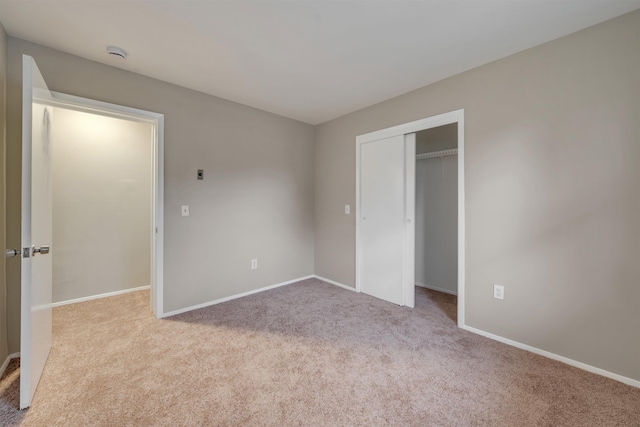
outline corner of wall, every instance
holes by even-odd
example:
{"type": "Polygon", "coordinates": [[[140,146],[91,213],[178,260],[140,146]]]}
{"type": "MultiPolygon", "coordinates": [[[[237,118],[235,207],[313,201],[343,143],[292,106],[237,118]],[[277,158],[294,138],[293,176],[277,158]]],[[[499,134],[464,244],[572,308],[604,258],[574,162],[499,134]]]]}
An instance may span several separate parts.
{"type": "MultiPolygon", "coordinates": [[[[6,248],[6,209],[5,196],[6,170],[5,166],[6,162],[6,89],[7,63],[7,35],[1,23],[0,24],[0,248],[6,248]]],[[[0,259],[0,363],[8,357],[8,350],[7,333],[8,335],[6,308],[6,277],[5,258],[3,255],[0,259]]]]}

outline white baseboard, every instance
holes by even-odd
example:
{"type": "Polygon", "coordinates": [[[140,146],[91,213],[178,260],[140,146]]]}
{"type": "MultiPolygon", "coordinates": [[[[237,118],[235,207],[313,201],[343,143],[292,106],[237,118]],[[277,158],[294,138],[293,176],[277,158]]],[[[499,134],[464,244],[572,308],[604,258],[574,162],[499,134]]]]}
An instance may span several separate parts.
{"type": "Polygon", "coordinates": [[[3,376],[6,369],[11,359],[10,355],[5,359],[4,363],[0,366],[0,378],[3,376]]]}
{"type": "Polygon", "coordinates": [[[515,341],[475,328],[466,325],[462,325],[461,328],[468,331],[503,343],[518,348],[573,366],[583,370],[609,378],[640,389],[640,381],[636,380],[617,374],[580,362],[534,347],[515,341]]]}
{"type": "Polygon", "coordinates": [[[356,292],[355,288],[343,284],[324,277],[316,275],[313,276],[313,277],[320,280],[339,287],[355,292],[356,292]]]}
{"type": "Polygon", "coordinates": [[[117,291],[106,293],[85,297],[53,303],[51,307],[56,307],[71,304],[92,300],[109,297],[138,291],[150,289],[150,286],[143,286],[134,288],[117,291]]]}
{"type": "Polygon", "coordinates": [[[163,314],[162,318],[164,318],[176,315],[190,311],[210,306],[247,296],[279,287],[291,284],[300,281],[312,278],[314,278],[313,274],[284,282],[249,291],[242,293],[196,305],[187,307],[169,312],[163,314]]]}
{"type": "Polygon", "coordinates": [[[419,282],[415,282],[415,286],[416,286],[433,290],[453,295],[457,296],[458,293],[447,289],[441,288],[435,286],[424,284],[419,282]]]}
{"type": "Polygon", "coordinates": [[[5,371],[8,366],[9,363],[12,359],[20,357],[20,353],[19,352],[17,353],[9,354],[2,365],[0,367],[0,378],[4,375],[5,371]]]}

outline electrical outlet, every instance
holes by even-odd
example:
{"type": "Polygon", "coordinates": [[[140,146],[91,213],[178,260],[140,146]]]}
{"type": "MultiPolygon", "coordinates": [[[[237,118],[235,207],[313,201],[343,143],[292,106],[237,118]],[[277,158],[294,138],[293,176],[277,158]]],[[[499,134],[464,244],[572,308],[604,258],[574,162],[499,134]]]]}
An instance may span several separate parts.
{"type": "Polygon", "coordinates": [[[504,286],[496,285],[494,283],[494,292],[493,294],[494,298],[502,300],[504,299],[504,286]]]}
{"type": "Polygon", "coordinates": [[[252,259],[251,262],[251,269],[254,270],[258,268],[258,259],[252,259]]]}

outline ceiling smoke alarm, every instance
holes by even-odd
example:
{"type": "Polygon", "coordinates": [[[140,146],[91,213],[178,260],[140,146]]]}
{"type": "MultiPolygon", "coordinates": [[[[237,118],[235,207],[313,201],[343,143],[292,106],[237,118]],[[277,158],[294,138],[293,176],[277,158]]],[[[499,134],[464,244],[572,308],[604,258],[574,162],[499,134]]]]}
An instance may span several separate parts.
{"type": "Polygon", "coordinates": [[[108,46],[107,49],[107,53],[110,55],[121,58],[122,59],[126,59],[128,54],[127,53],[124,49],[114,46],[108,46]]]}

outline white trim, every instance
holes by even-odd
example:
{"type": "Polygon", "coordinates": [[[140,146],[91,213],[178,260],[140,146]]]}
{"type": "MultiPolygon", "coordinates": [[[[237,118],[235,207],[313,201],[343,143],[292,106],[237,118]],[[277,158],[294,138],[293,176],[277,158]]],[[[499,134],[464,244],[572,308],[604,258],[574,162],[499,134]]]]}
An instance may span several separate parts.
{"type": "Polygon", "coordinates": [[[340,287],[353,292],[357,292],[355,288],[350,286],[348,286],[343,284],[324,277],[316,275],[312,277],[315,278],[324,282],[340,287]]]}
{"type": "Polygon", "coordinates": [[[417,154],[416,156],[416,160],[428,159],[433,158],[439,158],[456,155],[458,154],[458,150],[456,149],[447,149],[449,150],[444,150],[432,152],[417,154]]]}
{"type": "Polygon", "coordinates": [[[356,136],[356,252],[355,263],[356,289],[359,293],[361,289],[360,278],[360,194],[360,146],[365,143],[400,135],[405,135],[423,130],[454,123],[458,124],[458,155],[457,159],[458,163],[458,316],[458,326],[463,328],[465,317],[465,239],[465,190],[464,167],[464,108],[454,111],[396,126],[362,135],[356,136]]]}
{"type": "Polygon", "coordinates": [[[152,202],[153,206],[152,215],[152,245],[151,268],[152,272],[151,283],[151,309],[157,318],[164,317],[163,291],[164,241],[164,115],[162,114],[70,95],[56,92],[52,92],[54,99],[49,103],[57,107],[122,119],[148,123],[153,126],[153,153],[152,202]]]}
{"type": "Polygon", "coordinates": [[[415,282],[415,286],[416,286],[429,289],[440,292],[446,293],[448,294],[458,296],[457,292],[447,289],[434,286],[418,282],[415,282]]]}
{"type": "Polygon", "coordinates": [[[361,145],[356,137],[356,192],[355,215],[355,287],[355,291],[359,293],[361,292],[360,255],[360,237],[361,233],[360,231],[361,223],[360,219],[361,215],[360,186],[361,188],[360,179],[360,167],[361,145]]]}
{"type": "Polygon", "coordinates": [[[163,318],[164,306],[163,300],[164,294],[164,179],[164,115],[160,114],[154,127],[153,165],[152,178],[152,201],[153,207],[152,214],[151,275],[151,289],[150,298],[151,310],[157,318],[163,318]]]}
{"type": "Polygon", "coordinates": [[[8,356],[7,357],[2,365],[1,367],[0,365],[0,379],[4,374],[6,369],[12,357],[8,356]]]}
{"type": "Polygon", "coordinates": [[[465,185],[465,153],[464,110],[457,110],[457,115],[458,154],[457,158],[458,180],[458,279],[457,318],[459,327],[465,325],[465,297],[466,275],[466,248],[465,185]]]}
{"type": "Polygon", "coordinates": [[[62,301],[53,303],[51,307],[57,307],[72,304],[114,296],[144,290],[150,289],[150,286],[146,285],[148,286],[144,286],[111,292],[84,297],[79,298],[70,300],[62,301]]]}
{"type": "Polygon", "coordinates": [[[464,109],[454,111],[407,123],[384,129],[357,136],[356,140],[358,144],[374,141],[399,135],[402,135],[441,126],[458,122],[460,116],[464,114],[464,109]]]}
{"type": "Polygon", "coordinates": [[[85,98],[59,92],[51,91],[53,99],[44,101],[43,102],[55,107],[104,116],[132,121],[142,122],[154,124],[158,118],[163,117],[163,114],[138,109],[120,105],[108,103],[88,98],[85,98]]]}
{"type": "Polygon", "coordinates": [[[612,379],[637,388],[640,388],[640,381],[636,380],[617,374],[562,356],[506,338],[472,327],[463,324],[460,328],[468,331],[494,340],[508,345],[540,355],[566,364],[586,371],[612,379]]]}
{"type": "Polygon", "coordinates": [[[211,301],[196,305],[187,307],[166,313],[165,312],[163,317],[168,317],[203,308],[225,302],[258,293],[305,280],[313,278],[316,276],[309,275],[284,282],[241,293],[211,301]]]}
{"type": "Polygon", "coordinates": [[[404,164],[405,184],[404,192],[405,214],[404,247],[403,262],[404,266],[403,295],[403,305],[411,308],[415,308],[415,218],[416,172],[416,133],[411,133],[404,136],[404,143],[405,157],[404,164]]]}
{"type": "Polygon", "coordinates": [[[19,358],[20,356],[20,352],[16,352],[18,353],[13,353],[8,355],[4,362],[0,367],[0,378],[3,376],[9,363],[12,359],[19,358]]]}

